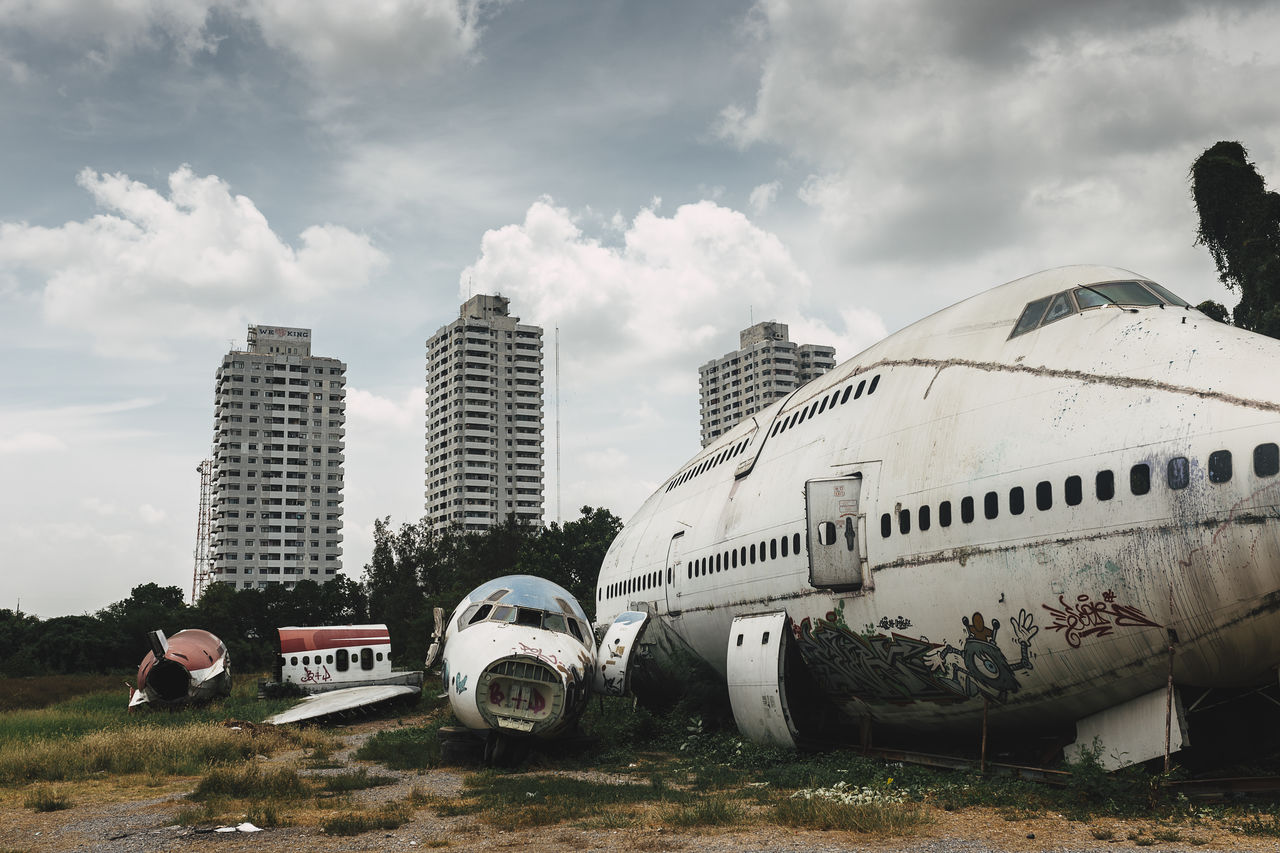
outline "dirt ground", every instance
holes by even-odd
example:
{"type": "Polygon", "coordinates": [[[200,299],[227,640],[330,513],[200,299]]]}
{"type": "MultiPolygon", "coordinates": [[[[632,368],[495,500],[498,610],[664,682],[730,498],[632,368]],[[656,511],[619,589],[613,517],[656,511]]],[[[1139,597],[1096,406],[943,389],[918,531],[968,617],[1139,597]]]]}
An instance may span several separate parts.
{"type": "MultiPolygon", "coordinates": [[[[1008,813],[977,807],[954,812],[933,810],[934,821],[909,837],[877,838],[842,832],[801,831],[768,827],[739,832],[708,829],[675,831],[658,825],[623,829],[581,829],[570,826],[494,828],[471,817],[440,817],[428,806],[415,811],[410,822],[392,831],[376,831],[353,837],[332,837],[313,827],[281,827],[250,833],[213,831],[215,827],[180,827],[173,822],[198,779],[174,779],[153,787],[139,781],[103,778],[77,784],[70,809],[39,814],[23,806],[24,791],[8,790],[0,798],[0,852],[21,850],[74,851],[109,850],[118,853],[205,850],[233,852],[407,850],[444,849],[461,851],[505,849],[558,853],[562,851],[686,851],[704,853],[731,851],[912,851],[919,853],[974,853],[1026,851],[1078,851],[1110,849],[1280,851],[1280,841],[1237,834],[1227,825],[1179,826],[1180,842],[1152,842],[1152,834],[1163,827],[1149,821],[1100,819],[1085,824],[1049,813],[1010,820],[1008,813]],[[1108,832],[1110,841],[1093,837],[1108,832]]],[[[397,772],[378,767],[377,773],[397,776],[396,783],[355,792],[353,799],[367,805],[404,800],[413,789],[444,800],[462,795],[464,770],[450,769],[397,772]]],[[[396,723],[383,720],[362,723],[337,729],[345,748],[336,756],[340,761],[373,732],[396,723]]],[[[576,773],[609,785],[626,777],[602,773],[576,773]]],[[[277,756],[274,761],[292,761],[301,756],[277,756]]]]}

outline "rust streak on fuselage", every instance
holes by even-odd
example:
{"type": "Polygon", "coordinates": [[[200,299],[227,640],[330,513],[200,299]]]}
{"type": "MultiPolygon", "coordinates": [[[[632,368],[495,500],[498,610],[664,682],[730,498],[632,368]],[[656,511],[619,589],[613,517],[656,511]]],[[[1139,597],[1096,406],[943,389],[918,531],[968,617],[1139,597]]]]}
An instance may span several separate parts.
{"type": "Polygon", "coordinates": [[[912,358],[908,359],[883,359],[864,367],[856,366],[851,374],[859,374],[880,368],[903,367],[921,367],[934,368],[939,372],[948,367],[961,367],[988,372],[1022,374],[1047,378],[1055,378],[1127,389],[1139,388],[1183,395],[1205,400],[1212,400],[1265,412],[1280,413],[1280,403],[1170,383],[1153,379],[1092,373],[1084,371],[996,362],[988,362],[957,358],[952,359],[912,358]]]}

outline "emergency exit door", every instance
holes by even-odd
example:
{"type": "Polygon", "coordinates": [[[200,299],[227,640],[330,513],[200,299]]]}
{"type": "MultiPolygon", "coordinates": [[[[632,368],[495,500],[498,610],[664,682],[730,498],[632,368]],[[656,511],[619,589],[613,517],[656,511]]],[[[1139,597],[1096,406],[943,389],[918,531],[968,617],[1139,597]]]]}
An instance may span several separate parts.
{"type": "Polygon", "coordinates": [[[813,587],[837,590],[857,590],[863,588],[866,563],[865,534],[865,516],[859,510],[862,475],[857,474],[850,476],[806,481],[806,513],[808,524],[810,583],[813,587]]]}

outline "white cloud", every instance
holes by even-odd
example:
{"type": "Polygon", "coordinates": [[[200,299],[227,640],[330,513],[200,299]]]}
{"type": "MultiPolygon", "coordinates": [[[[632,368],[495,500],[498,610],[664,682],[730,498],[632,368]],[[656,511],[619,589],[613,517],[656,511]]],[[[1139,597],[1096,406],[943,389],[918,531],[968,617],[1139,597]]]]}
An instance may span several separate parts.
{"type": "Polygon", "coordinates": [[[366,237],[332,224],[308,226],[300,236],[300,249],[281,241],[249,197],[234,194],[218,176],[198,176],[185,165],[169,175],[169,198],[124,174],[100,174],[85,168],[77,180],[108,213],[50,228],[18,222],[0,223],[0,266],[30,270],[44,279],[42,305],[47,323],[88,336],[99,353],[132,358],[161,358],[175,339],[224,340],[228,329],[240,329],[265,303],[311,301],[337,291],[363,286],[387,260],[366,237]]]}
{"type": "Polygon", "coordinates": [[[1280,105],[1269,94],[1280,80],[1280,64],[1259,40],[1280,27],[1280,9],[1262,4],[1094,4],[1072,15],[1051,4],[956,4],[939,0],[906,0],[890,15],[870,0],[758,0],[751,21],[762,68],[755,102],[731,105],[720,113],[720,136],[743,147],[763,143],[781,146],[790,161],[810,170],[799,196],[820,213],[824,240],[840,239],[846,268],[876,265],[934,270],[962,261],[990,271],[996,253],[1024,251],[1029,258],[1053,257],[1069,238],[1074,248],[1103,255],[1062,260],[1159,264],[1175,252],[1183,264],[1193,253],[1194,213],[1186,196],[1186,172],[1195,156],[1219,138],[1241,138],[1262,152],[1280,149],[1280,105]]]}
{"type": "MultiPolygon", "coordinates": [[[[83,0],[79,2],[30,2],[26,0],[0,0],[0,29],[22,34],[26,39],[75,51],[92,66],[109,69],[125,56],[144,50],[172,49],[182,62],[200,53],[215,54],[222,39],[241,36],[225,23],[236,20],[257,29],[267,46],[292,58],[324,89],[413,79],[474,55],[485,11],[502,3],[479,0],[371,0],[357,4],[343,0],[83,0]]],[[[10,70],[21,73],[21,64],[13,63],[10,70]]]]}
{"type": "Polygon", "coordinates": [[[164,42],[172,44],[185,58],[199,51],[215,51],[216,42],[205,29],[210,10],[222,4],[208,0],[82,0],[78,2],[31,2],[27,0],[0,0],[0,29],[23,32],[27,37],[84,50],[86,58],[99,65],[108,65],[122,54],[164,42]]]}
{"type": "Polygon", "coordinates": [[[19,433],[8,435],[0,433],[0,454],[18,453],[33,453],[65,450],[65,445],[58,437],[46,433],[31,431],[25,431],[19,433]]]}
{"type": "Polygon", "coordinates": [[[774,181],[764,184],[758,185],[751,190],[749,197],[749,204],[753,214],[760,215],[767,211],[775,202],[780,186],[780,182],[774,181]]]}
{"type": "Polygon", "coordinates": [[[435,70],[448,63],[462,60],[471,55],[478,43],[482,3],[477,0],[379,0],[354,4],[345,0],[248,0],[242,12],[257,24],[268,46],[291,53],[326,86],[350,87],[353,83],[401,81],[435,70]]]}

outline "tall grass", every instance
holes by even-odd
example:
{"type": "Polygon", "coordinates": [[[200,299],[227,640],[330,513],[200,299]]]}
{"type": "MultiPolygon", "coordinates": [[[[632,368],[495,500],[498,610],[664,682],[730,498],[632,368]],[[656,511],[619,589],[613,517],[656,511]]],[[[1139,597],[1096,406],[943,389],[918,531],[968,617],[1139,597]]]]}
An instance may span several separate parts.
{"type": "Polygon", "coordinates": [[[290,746],[321,746],[332,738],[316,731],[283,730],[272,727],[246,727],[236,731],[219,723],[228,719],[260,719],[289,702],[258,702],[252,693],[252,679],[243,679],[231,697],[204,706],[176,711],[126,711],[126,691],[98,692],[69,699],[45,708],[0,712],[0,785],[78,779],[100,772],[115,774],[133,773],[195,775],[214,765],[240,761],[263,753],[268,754],[290,746]]]}

